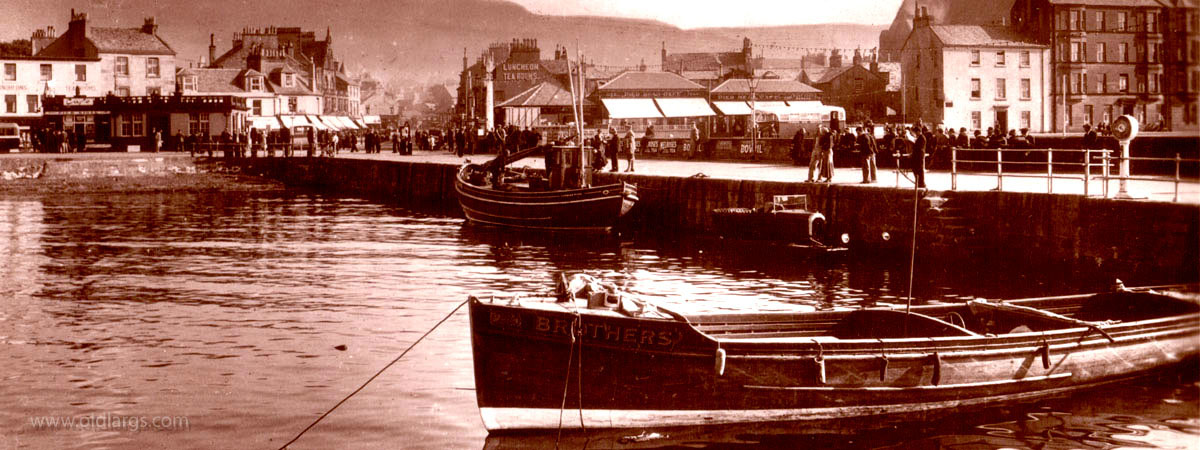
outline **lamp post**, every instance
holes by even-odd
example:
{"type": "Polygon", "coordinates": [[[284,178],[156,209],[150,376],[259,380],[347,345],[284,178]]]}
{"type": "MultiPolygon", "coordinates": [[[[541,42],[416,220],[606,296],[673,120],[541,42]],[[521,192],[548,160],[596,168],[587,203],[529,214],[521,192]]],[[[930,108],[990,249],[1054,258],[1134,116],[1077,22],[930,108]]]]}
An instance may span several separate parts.
{"type": "Polygon", "coordinates": [[[757,142],[758,126],[757,121],[756,98],[755,93],[757,82],[752,73],[748,83],[750,94],[751,119],[750,128],[752,145],[751,149],[752,157],[757,159],[757,142]]]}

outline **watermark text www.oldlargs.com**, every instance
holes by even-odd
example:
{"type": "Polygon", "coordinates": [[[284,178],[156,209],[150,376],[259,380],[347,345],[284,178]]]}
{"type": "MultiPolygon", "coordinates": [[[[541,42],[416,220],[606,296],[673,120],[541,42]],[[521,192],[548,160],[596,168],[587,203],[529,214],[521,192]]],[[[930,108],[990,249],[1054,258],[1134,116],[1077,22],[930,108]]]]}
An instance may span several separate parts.
{"type": "Polygon", "coordinates": [[[29,426],[35,430],[56,431],[123,431],[128,432],[151,431],[177,431],[190,429],[190,423],[187,416],[137,416],[106,414],[90,414],[71,416],[37,416],[29,417],[29,426]]]}

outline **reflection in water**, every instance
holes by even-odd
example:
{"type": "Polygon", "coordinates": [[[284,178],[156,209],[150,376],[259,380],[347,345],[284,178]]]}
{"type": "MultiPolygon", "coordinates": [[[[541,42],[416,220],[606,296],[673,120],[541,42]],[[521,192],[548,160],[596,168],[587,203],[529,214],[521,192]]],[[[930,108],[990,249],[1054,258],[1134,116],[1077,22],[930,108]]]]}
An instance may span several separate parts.
{"type": "MultiPolygon", "coordinates": [[[[552,271],[586,271],[625,283],[629,290],[687,308],[729,310],[770,309],[825,309],[902,302],[907,289],[907,261],[855,255],[819,256],[788,249],[709,239],[554,235],[463,226],[460,219],[357,200],[305,195],[165,194],[53,197],[26,201],[0,200],[0,351],[0,449],[25,445],[35,448],[271,448],[282,443],[384,365],[469,294],[547,293],[552,271]],[[188,417],[187,429],[151,432],[105,429],[50,431],[32,428],[31,416],[89,416],[188,417]]],[[[537,437],[486,439],[475,406],[466,314],[459,313],[429,337],[408,356],[309,433],[293,448],[454,448],[547,442],[537,437]]],[[[908,426],[880,436],[866,433],[852,437],[794,436],[738,430],[683,430],[688,446],[722,443],[763,447],[825,446],[849,448],[929,442],[929,446],[949,445],[949,439],[1012,446],[1105,448],[1110,441],[1162,446],[1196,437],[1195,385],[1164,382],[1121,396],[1146,398],[1146,404],[1116,407],[1088,397],[1078,401],[1096,410],[1054,408],[973,423],[995,424],[984,428],[908,426]],[[1083,432],[1088,439],[1064,438],[1083,432]]],[[[917,267],[916,302],[947,301],[977,296],[1003,298],[1088,290],[1099,282],[1001,270],[990,265],[941,267],[931,262],[917,267]]],[[[651,431],[635,430],[630,435],[570,437],[585,446],[665,446],[651,431]]]]}

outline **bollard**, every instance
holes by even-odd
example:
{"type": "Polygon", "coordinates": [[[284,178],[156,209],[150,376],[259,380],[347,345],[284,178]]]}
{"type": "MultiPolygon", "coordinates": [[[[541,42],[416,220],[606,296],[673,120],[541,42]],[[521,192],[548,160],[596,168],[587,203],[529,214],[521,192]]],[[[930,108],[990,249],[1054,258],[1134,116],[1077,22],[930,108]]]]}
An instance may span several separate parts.
{"type": "Polygon", "coordinates": [[[1175,158],[1175,168],[1174,189],[1174,193],[1173,202],[1178,202],[1179,193],[1180,175],[1180,170],[1181,158],[1179,153],[1176,153],[1175,158]]]}

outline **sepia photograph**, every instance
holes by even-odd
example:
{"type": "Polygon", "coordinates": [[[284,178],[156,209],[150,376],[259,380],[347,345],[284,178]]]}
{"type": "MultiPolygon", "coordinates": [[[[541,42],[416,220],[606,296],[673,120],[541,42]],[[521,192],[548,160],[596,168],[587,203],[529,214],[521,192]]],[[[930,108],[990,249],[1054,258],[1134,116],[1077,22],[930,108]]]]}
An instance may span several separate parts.
{"type": "Polygon", "coordinates": [[[40,449],[1127,449],[1200,450],[1200,0],[345,0],[0,0],[0,450],[40,449]]]}

